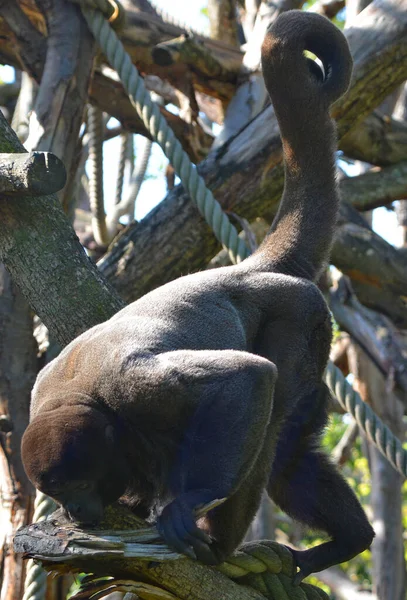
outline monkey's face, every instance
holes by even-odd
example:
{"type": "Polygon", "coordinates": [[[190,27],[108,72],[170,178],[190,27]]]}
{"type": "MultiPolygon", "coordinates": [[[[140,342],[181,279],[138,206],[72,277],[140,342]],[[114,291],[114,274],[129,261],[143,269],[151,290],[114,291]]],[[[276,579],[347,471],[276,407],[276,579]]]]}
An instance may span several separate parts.
{"type": "Polygon", "coordinates": [[[28,477],[39,490],[53,498],[60,504],[71,519],[82,524],[95,524],[103,518],[104,507],[119,498],[125,491],[129,478],[123,454],[120,450],[119,438],[114,428],[103,414],[91,407],[80,405],[59,408],[36,417],[28,427],[22,439],[22,459],[28,477]]]}

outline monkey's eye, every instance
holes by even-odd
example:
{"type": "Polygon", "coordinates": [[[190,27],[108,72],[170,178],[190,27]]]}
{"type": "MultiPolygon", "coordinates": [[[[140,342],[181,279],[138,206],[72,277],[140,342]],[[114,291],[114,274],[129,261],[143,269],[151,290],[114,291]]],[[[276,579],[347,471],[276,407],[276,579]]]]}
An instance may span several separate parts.
{"type": "Polygon", "coordinates": [[[47,493],[50,494],[52,493],[53,496],[57,495],[61,490],[61,484],[58,480],[54,479],[50,479],[47,486],[48,490],[47,493]]]}

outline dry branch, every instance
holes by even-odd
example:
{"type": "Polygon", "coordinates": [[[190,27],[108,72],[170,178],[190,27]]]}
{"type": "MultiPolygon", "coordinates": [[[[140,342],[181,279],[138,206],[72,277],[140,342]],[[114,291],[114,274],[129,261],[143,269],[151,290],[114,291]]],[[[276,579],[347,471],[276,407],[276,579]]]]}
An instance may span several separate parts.
{"type": "Polygon", "coordinates": [[[407,124],[394,119],[375,110],[359,125],[350,131],[341,139],[340,148],[348,157],[380,166],[390,165],[407,160],[407,124]]]}
{"type": "Polygon", "coordinates": [[[345,278],[340,278],[337,288],[330,296],[330,306],[338,323],[343,331],[347,331],[370,358],[386,378],[394,377],[396,383],[400,389],[407,392],[407,361],[403,354],[404,348],[400,346],[399,341],[395,336],[390,324],[383,315],[374,312],[361,305],[345,278]]]}
{"type": "MultiPolygon", "coordinates": [[[[5,20],[0,19],[0,36],[4,32],[4,39],[0,51],[0,58],[1,62],[17,67],[23,66],[32,77],[39,83],[45,67],[47,40],[32,24],[19,4],[5,2],[4,7],[0,3],[0,14],[5,20]],[[21,31],[25,32],[21,42],[16,35],[21,31]],[[36,48],[34,53],[31,48],[36,48]]],[[[142,121],[137,115],[122,86],[119,82],[96,71],[92,80],[89,92],[90,100],[102,110],[115,117],[130,131],[150,137],[142,121]]],[[[203,159],[212,143],[212,137],[204,132],[198,124],[190,126],[180,117],[169,112],[163,107],[159,108],[169,122],[175,133],[192,160],[196,162],[203,159]],[[202,150],[198,152],[196,148],[195,136],[198,136],[202,150]]],[[[39,111],[46,117],[59,112],[50,110],[47,104],[51,99],[40,99],[39,111]]],[[[64,52],[71,59],[77,55],[76,42],[77,36],[71,36],[70,40],[76,44],[73,52],[64,52]]],[[[29,12],[31,19],[42,19],[41,14],[29,12]]],[[[79,10],[68,3],[66,10],[73,11],[79,10]]],[[[75,118],[81,117],[83,110],[75,110],[75,118]]],[[[76,89],[76,98],[83,99],[85,93],[79,93],[76,89]]],[[[60,95],[55,92],[54,96],[62,104],[60,95]]],[[[48,138],[52,140],[52,136],[47,126],[48,138]]],[[[72,119],[67,115],[66,122],[71,123],[72,119]]],[[[22,7],[26,8],[25,3],[21,2],[22,7]]],[[[58,149],[53,150],[58,156],[58,149]]],[[[83,50],[81,54],[83,64],[83,50]]],[[[67,105],[72,105],[68,100],[67,105]]],[[[63,16],[61,11],[60,20],[63,16]]]]}
{"type": "MultiPolygon", "coordinates": [[[[170,68],[157,66],[152,58],[151,51],[157,44],[189,33],[186,29],[163,21],[160,17],[140,11],[134,6],[127,2],[125,24],[119,35],[132,59],[142,73],[158,75],[174,84],[184,78],[190,78],[199,91],[227,100],[231,99],[240,69],[243,55],[239,48],[199,35],[194,37],[205,46],[206,51],[223,68],[220,77],[213,79],[207,76],[206,71],[176,64],[170,68]]],[[[10,27],[0,18],[0,34],[2,41],[1,56],[11,64],[19,64],[18,52],[25,56],[24,67],[31,70],[34,66],[42,63],[41,55],[44,51],[44,46],[36,29],[43,33],[46,29],[44,17],[38,10],[34,0],[19,0],[15,3],[8,0],[0,0],[0,16],[8,19],[10,25],[10,12],[14,19],[13,35],[10,35],[10,27]],[[24,25],[24,35],[19,34],[20,24],[24,25]],[[25,17],[20,16],[23,10],[25,17]],[[33,49],[30,56],[29,48],[33,49]],[[15,5],[12,10],[11,5],[15,5]]],[[[32,74],[38,78],[39,72],[37,67],[32,74]]]]}
{"type": "Polygon", "coordinates": [[[407,162],[402,162],[389,166],[379,170],[372,170],[355,177],[341,179],[340,190],[341,196],[359,210],[364,211],[368,211],[380,206],[391,204],[393,201],[407,198],[407,162]]]}
{"type": "Polygon", "coordinates": [[[23,195],[27,196],[44,195],[55,193],[64,187],[66,180],[66,173],[64,165],[54,154],[45,152],[31,152],[33,153],[13,154],[0,154],[0,193],[11,195],[23,195]]]}
{"type": "Polygon", "coordinates": [[[395,248],[369,228],[353,207],[342,205],[339,225],[336,234],[331,254],[331,260],[335,266],[352,280],[352,285],[360,301],[368,307],[388,315],[395,324],[403,328],[407,327],[407,265],[402,251],[395,248]]]}

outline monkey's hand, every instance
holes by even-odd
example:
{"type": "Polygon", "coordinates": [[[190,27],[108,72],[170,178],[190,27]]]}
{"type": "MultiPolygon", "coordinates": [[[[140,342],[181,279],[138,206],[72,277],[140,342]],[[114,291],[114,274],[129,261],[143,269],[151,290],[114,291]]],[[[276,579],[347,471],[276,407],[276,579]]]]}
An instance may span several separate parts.
{"type": "Polygon", "coordinates": [[[157,521],[157,529],[168,545],[177,551],[191,558],[196,559],[206,564],[211,565],[217,564],[222,561],[217,555],[215,548],[211,546],[213,540],[204,530],[200,529],[196,523],[195,511],[197,507],[206,504],[214,499],[214,494],[208,490],[198,490],[184,493],[179,496],[164,508],[157,521]]]}

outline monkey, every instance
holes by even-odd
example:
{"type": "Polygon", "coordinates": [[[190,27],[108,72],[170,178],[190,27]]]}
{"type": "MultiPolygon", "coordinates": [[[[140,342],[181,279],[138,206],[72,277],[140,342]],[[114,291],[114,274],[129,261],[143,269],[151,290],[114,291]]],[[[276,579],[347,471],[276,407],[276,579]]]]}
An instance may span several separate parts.
{"type": "Polygon", "coordinates": [[[111,319],[81,334],[40,372],[33,390],[30,421],[22,440],[22,458],[28,477],[38,489],[55,499],[71,519],[85,526],[100,523],[105,507],[118,499],[137,514],[155,521],[160,534],[171,548],[208,565],[224,561],[240,544],[258,508],[263,490],[289,515],[312,528],[325,532],[330,540],[308,550],[293,550],[297,583],[311,573],[348,560],[370,546],[374,533],[353,491],[320,448],[320,437],[326,424],[329,393],[323,379],[331,342],[331,317],[326,303],[315,282],[329,258],[339,204],[335,175],[335,127],[329,113],[331,105],[348,90],[353,63],[344,35],[323,16],[294,10],[282,14],[268,30],[262,46],[262,72],[278,120],[283,148],[285,183],[279,209],[266,238],[255,253],[239,264],[183,276],[154,290],[118,312],[111,319]],[[197,520],[196,509],[217,499],[226,500],[197,520]],[[320,59],[323,69],[303,54],[307,49],[320,59]]]}

